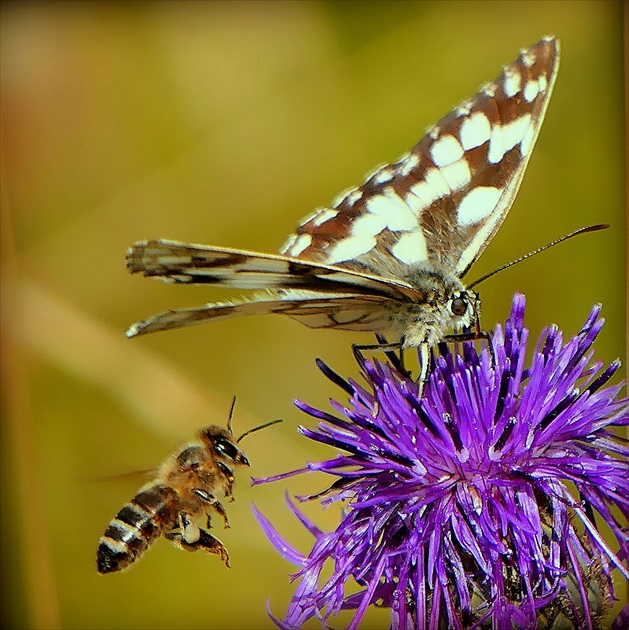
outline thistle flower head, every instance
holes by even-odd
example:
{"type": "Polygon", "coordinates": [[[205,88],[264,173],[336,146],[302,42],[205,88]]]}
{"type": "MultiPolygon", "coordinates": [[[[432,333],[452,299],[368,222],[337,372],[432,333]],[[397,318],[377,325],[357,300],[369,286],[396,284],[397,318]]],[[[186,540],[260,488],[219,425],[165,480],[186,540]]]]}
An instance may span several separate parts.
{"type": "Polygon", "coordinates": [[[259,523],[283,556],[299,566],[297,587],[284,620],[274,619],[281,628],[297,628],[313,616],[325,623],[342,609],[356,609],[349,629],[357,628],[368,606],[377,604],[391,609],[391,627],[403,629],[551,627],[595,628],[613,598],[612,569],[617,568],[628,578],[629,450],[626,441],[615,435],[614,428],[629,424],[626,400],[617,399],[623,384],[607,384],[620,365],[617,360],[606,368],[592,360],[592,345],[602,326],[599,306],[594,307],[580,332],[566,343],[555,325],[546,329],[538,341],[529,368],[525,368],[528,331],[523,326],[525,297],[516,294],[507,324],[495,328],[491,345],[478,353],[472,343],[464,343],[462,352],[453,353],[443,344],[421,398],[417,383],[388,364],[367,360],[362,366],[366,385],[345,381],[320,362],[320,369],[351,396],[347,406],[332,402],[336,416],[297,402],[298,407],[320,421],[315,429],[299,428],[306,437],[342,451],[329,460],[309,463],[306,468],[255,482],[274,481],[307,471],[321,471],[333,477],[329,489],[318,496],[323,504],[342,501],[346,510],[336,530],[323,533],[289,500],[290,507],[315,538],[310,552],[302,554],[285,542],[265,516],[256,510],[259,523]],[[599,530],[600,522],[608,527],[615,544],[608,544],[599,530]],[[348,596],[346,587],[355,582],[363,590],[348,596]],[[333,575],[323,580],[322,570],[331,561],[333,575]]]}

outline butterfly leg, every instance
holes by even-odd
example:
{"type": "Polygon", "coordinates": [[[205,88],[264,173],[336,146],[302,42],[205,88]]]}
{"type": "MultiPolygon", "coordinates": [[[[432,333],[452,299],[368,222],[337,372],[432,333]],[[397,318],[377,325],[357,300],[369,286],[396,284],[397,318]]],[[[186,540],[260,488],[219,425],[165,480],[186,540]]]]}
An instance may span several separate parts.
{"type": "MultiPolygon", "coordinates": [[[[403,344],[398,349],[399,354],[395,354],[392,350],[385,351],[386,356],[388,357],[391,363],[400,373],[405,374],[407,373],[404,366],[403,340],[399,343],[403,344]]],[[[375,333],[376,338],[378,342],[381,346],[387,346],[388,342],[385,336],[379,333],[375,333]]]]}
{"type": "Polygon", "coordinates": [[[494,367],[496,362],[491,333],[478,329],[474,331],[468,331],[445,336],[443,341],[455,342],[460,341],[458,342],[472,341],[485,340],[487,341],[491,359],[492,367],[494,367]]]}
{"type": "Polygon", "coordinates": [[[403,362],[400,358],[391,351],[395,349],[402,351],[404,342],[403,339],[397,342],[389,342],[373,344],[353,344],[352,349],[357,362],[363,367],[365,363],[365,357],[363,353],[365,351],[381,351],[385,353],[395,368],[405,375],[410,376],[410,374],[404,369],[403,362]]]}
{"type": "Polygon", "coordinates": [[[423,393],[424,387],[429,378],[431,359],[430,347],[428,343],[425,342],[420,344],[418,350],[420,366],[420,373],[417,382],[419,387],[418,396],[419,400],[423,398],[423,393]]]}
{"type": "Polygon", "coordinates": [[[305,501],[318,500],[325,497],[334,492],[338,492],[355,481],[350,478],[341,478],[332,483],[329,487],[317,493],[310,495],[301,496],[297,497],[300,501],[305,501]]]}
{"type": "Polygon", "coordinates": [[[491,332],[482,331],[482,335],[478,338],[486,339],[488,348],[490,353],[491,362],[492,368],[495,368],[496,363],[496,359],[493,344],[491,332]]]}

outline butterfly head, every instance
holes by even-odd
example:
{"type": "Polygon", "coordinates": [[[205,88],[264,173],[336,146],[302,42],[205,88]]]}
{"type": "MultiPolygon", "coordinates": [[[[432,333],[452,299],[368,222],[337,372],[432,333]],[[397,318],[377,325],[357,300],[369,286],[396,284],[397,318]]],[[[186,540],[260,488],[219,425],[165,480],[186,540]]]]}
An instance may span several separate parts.
{"type": "Polygon", "coordinates": [[[480,300],[476,292],[465,287],[459,278],[442,269],[426,265],[413,267],[404,280],[417,289],[417,301],[400,305],[398,310],[392,311],[391,323],[393,328],[397,328],[403,337],[405,346],[412,347],[424,344],[433,345],[440,342],[452,331],[457,333],[477,325],[480,306],[480,300]]]}

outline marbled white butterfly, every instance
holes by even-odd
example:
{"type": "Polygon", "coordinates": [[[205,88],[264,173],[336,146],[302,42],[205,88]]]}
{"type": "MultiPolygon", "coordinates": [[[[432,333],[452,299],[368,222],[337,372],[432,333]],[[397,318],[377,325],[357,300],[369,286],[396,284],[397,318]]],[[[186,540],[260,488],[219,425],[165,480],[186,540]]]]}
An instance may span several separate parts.
{"type": "Polygon", "coordinates": [[[331,207],[318,209],[303,220],[277,255],[164,240],[139,241],[127,251],[128,271],[176,283],[220,285],[245,289],[264,289],[249,299],[164,312],[132,325],[126,333],[128,337],[242,315],[281,313],[312,327],[374,332],[395,331],[403,347],[420,346],[423,376],[427,375],[429,347],[446,338],[446,330],[460,331],[478,325],[479,297],[461,281],[501,225],[513,203],[544,118],[558,70],[559,41],[549,36],[519,54],[519,58],[503,69],[500,76],[431,127],[415,147],[393,164],[382,166],[369,175],[362,186],[345,191],[332,202],[331,207]]]}

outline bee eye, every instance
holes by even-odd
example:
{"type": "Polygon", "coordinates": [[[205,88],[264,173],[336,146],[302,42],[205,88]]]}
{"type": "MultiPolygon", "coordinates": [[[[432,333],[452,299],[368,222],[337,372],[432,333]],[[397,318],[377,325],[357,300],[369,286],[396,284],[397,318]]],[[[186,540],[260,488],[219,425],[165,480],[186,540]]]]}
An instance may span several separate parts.
{"type": "Polygon", "coordinates": [[[451,306],[451,310],[454,315],[460,316],[464,315],[467,309],[467,302],[462,298],[458,297],[453,300],[451,306]]]}
{"type": "Polygon", "coordinates": [[[218,453],[227,457],[232,460],[238,455],[238,450],[233,444],[226,440],[218,438],[220,439],[215,440],[214,445],[218,453]]]}

